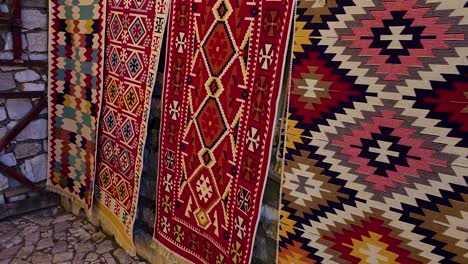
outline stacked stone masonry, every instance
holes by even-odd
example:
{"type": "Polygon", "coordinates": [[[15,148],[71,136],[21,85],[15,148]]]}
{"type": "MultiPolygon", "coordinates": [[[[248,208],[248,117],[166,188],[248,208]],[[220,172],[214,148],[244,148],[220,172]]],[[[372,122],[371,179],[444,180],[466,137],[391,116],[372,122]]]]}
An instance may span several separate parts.
{"type": "MultiPolygon", "coordinates": [[[[43,110],[37,119],[33,120],[4,151],[0,152],[0,159],[5,165],[15,168],[32,181],[38,183],[44,182],[46,178],[47,146],[47,111],[43,110]]],[[[47,61],[47,0],[22,0],[22,34],[23,60],[47,61]]],[[[41,91],[46,91],[47,77],[47,69],[35,68],[0,66],[0,92],[41,91]]],[[[0,99],[0,137],[4,136],[25,115],[32,109],[35,99],[0,99]]],[[[13,202],[26,197],[30,194],[15,191],[22,186],[13,179],[0,174],[0,204],[7,202],[13,202]]],[[[13,39],[8,27],[0,27],[0,60],[13,60],[13,39]]],[[[11,12],[11,0],[0,0],[0,15],[4,16],[11,12]]]]}

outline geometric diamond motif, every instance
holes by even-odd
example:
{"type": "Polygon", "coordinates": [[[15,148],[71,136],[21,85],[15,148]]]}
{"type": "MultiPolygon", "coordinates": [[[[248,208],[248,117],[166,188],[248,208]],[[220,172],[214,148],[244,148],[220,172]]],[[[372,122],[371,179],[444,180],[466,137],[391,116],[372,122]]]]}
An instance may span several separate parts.
{"type": "Polygon", "coordinates": [[[399,80],[400,76],[408,74],[410,67],[414,67],[423,68],[422,59],[427,57],[432,58],[436,57],[433,52],[436,49],[448,49],[446,41],[451,40],[463,40],[464,36],[460,33],[448,33],[450,25],[443,22],[437,17],[425,17],[430,10],[429,8],[415,8],[419,0],[409,0],[407,1],[398,1],[398,5],[391,1],[383,1],[384,10],[369,11],[369,15],[373,17],[362,20],[362,26],[351,27],[353,35],[342,34],[341,39],[345,41],[351,41],[349,48],[360,49],[359,57],[367,57],[366,65],[377,65],[376,72],[384,75],[383,80],[394,81],[399,80]]]}
{"type": "Polygon", "coordinates": [[[232,40],[227,27],[223,22],[217,22],[213,27],[210,32],[207,36],[205,41],[202,45],[202,54],[206,59],[207,67],[210,71],[212,76],[218,77],[224,70],[227,66],[229,61],[234,57],[235,53],[235,47],[232,40]]]}
{"type": "Polygon", "coordinates": [[[340,255],[340,259],[348,261],[351,263],[423,263],[409,257],[410,252],[404,248],[405,244],[402,239],[393,236],[398,233],[391,228],[386,227],[383,218],[381,220],[376,216],[372,216],[349,225],[340,230],[333,231],[331,236],[323,236],[323,240],[333,242],[332,249],[340,255]]]}
{"type": "Polygon", "coordinates": [[[111,142],[112,141],[108,140],[104,143],[103,148],[104,156],[105,160],[109,160],[113,157],[114,153],[113,147],[111,142]]]}
{"type": "Polygon", "coordinates": [[[126,142],[128,142],[133,138],[134,134],[133,126],[131,121],[129,120],[130,119],[126,120],[122,126],[121,132],[122,130],[122,135],[126,142]]]}
{"type": "Polygon", "coordinates": [[[372,116],[371,120],[362,121],[359,127],[353,128],[351,134],[342,135],[340,139],[333,140],[332,144],[340,147],[339,153],[345,155],[348,164],[358,164],[359,166],[354,171],[364,177],[366,182],[371,185],[370,189],[376,192],[386,192],[392,189],[398,189],[399,185],[407,184],[411,181],[411,177],[421,177],[421,173],[430,173],[434,172],[433,166],[443,167],[447,165],[447,161],[439,159],[435,157],[436,151],[422,147],[426,142],[426,138],[416,138],[416,129],[405,128],[404,120],[396,119],[394,112],[389,111],[381,112],[381,116],[372,116]]]}
{"type": "Polygon", "coordinates": [[[106,190],[112,183],[112,181],[108,170],[103,170],[102,172],[101,170],[100,177],[101,183],[104,185],[102,185],[106,190]]]}
{"type": "Polygon", "coordinates": [[[109,101],[113,102],[117,97],[118,95],[118,89],[116,84],[114,80],[112,79],[111,78],[108,85],[109,89],[107,90],[107,94],[109,98],[109,101]]]}
{"type": "Polygon", "coordinates": [[[123,202],[129,197],[129,193],[127,185],[125,181],[121,181],[117,186],[117,190],[118,198],[119,198],[121,202],[123,202]]]}
{"type": "Polygon", "coordinates": [[[132,86],[128,88],[128,89],[124,95],[124,101],[129,111],[132,111],[137,104],[138,106],[139,100],[138,95],[134,87],[132,86]]]}
{"type": "Polygon", "coordinates": [[[105,117],[104,118],[104,122],[106,126],[107,130],[111,132],[116,126],[116,122],[115,117],[113,111],[109,111],[105,117]]]}
{"type": "Polygon", "coordinates": [[[220,140],[222,136],[227,130],[227,124],[221,111],[219,104],[215,98],[209,98],[204,104],[201,109],[195,117],[197,129],[204,144],[207,148],[211,148],[220,140]]]}
{"type": "Polygon", "coordinates": [[[117,67],[120,63],[120,59],[118,54],[117,49],[113,49],[110,54],[109,60],[111,67],[115,72],[117,68],[117,67]]]}
{"type": "Polygon", "coordinates": [[[120,164],[121,170],[121,171],[125,176],[131,166],[128,152],[127,151],[123,151],[119,157],[120,164]]]}
{"type": "Polygon", "coordinates": [[[142,22],[140,17],[136,17],[129,29],[130,36],[134,44],[138,44],[146,33],[145,27],[143,23],[142,22]]]}
{"type": "Polygon", "coordinates": [[[140,59],[137,53],[133,53],[130,57],[126,65],[131,76],[134,78],[143,70],[142,64],[140,59]]]}
{"type": "Polygon", "coordinates": [[[114,40],[118,39],[123,29],[120,19],[118,15],[114,15],[110,24],[110,32],[114,40]]]}
{"type": "Polygon", "coordinates": [[[280,222],[278,263],[466,263],[468,204],[468,93],[468,6],[464,0],[447,1],[437,0],[350,0],[311,1],[298,0],[297,5],[289,102],[284,140],[281,145],[284,161],[280,222]]]}

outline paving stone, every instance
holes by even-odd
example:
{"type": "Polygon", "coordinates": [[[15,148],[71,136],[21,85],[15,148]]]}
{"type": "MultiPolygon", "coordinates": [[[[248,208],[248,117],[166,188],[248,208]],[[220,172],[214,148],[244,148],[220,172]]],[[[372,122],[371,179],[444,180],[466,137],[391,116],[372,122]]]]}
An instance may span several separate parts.
{"type": "Polygon", "coordinates": [[[54,231],[55,233],[59,233],[69,229],[71,225],[69,222],[61,222],[54,225],[54,231]]]}
{"type": "Polygon", "coordinates": [[[20,119],[26,115],[32,108],[32,104],[30,99],[7,99],[6,102],[6,109],[7,107],[9,117],[16,120],[20,119]]]}
{"type": "Polygon", "coordinates": [[[84,225],[83,224],[83,228],[90,233],[93,233],[97,231],[96,226],[95,228],[92,224],[88,223],[84,225]]]}
{"type": "Polygon", "coordinates": [[[109,240],[106,240],[104,241],[98,245],[96,251],[98,254],[102,254],[107,253],[113,251],[116,247],[113,241],[109,240]]]}
{"type": "Polygon", "coordinates": [[[52,223],[55,224],[64,222],[74,220],[75,218],[75,216],[71,214],[65,214],[61,215],[54,219],[52,223]]]}
{"type": "Polygon", "coordinates": [[[8,264],[30,264],[29,262],[19,259],[14,259],[8,264]]]}
{"type": "Polygon", "coordinates": [[[51,238],[53,233],[53,230],[51,229],[48,230],[43,232],[41,232],[41,238],[51,238]]]}
{"type": "Polygon", "coordinates": [[[99,256],[95,252],[92,252],[88,253],[85,259],[87,261],[94,261],[98,260],[99,256]]]}
{"type": "Polygon", "coordinates": [[[85,241],[89,240],[91,237],[91,235],[84,229],[80,227],[70,230],[74,237],[78,238],[79,240],[84,242],[85,241]]]}
{"type": "Polygon", "coordinates": [[[34,232],[36,233],[33,233],[25,237],[25,244],[26,246],[31,245],[35,245],[39,240],[40,236],[39,232],[34,232]]]}
{"type": "Polygon", "coordinates": [[[132,261],[131,257],[122,249],[120,247],[113,252],[113,256],[117,259],[119,263],[131,263],[132,261]]]}
{"type": "Polygon", "coordinates": [[[41,252],[34,252],[32,256],[32,263],[35,264],[48,264],[52,263],[52,256],[48,254],[45,254],[41,252]]]}
{"type": "Polygon", "coordinates": [[[22,83],[31,82],[35,81],[40,79],[40,75],[36,72],[32,70],[28,69],[29,70],[19,71],[21,72],[16,72],[14,76],[15,80],[22,83]]]}
{"type": "Polygon", "coordinates": [[[75,264],[82,264],[82,263],[84,259],[87,254],[87,252],[77,252],[74,257],[72,263],[75,264]]]}
{"type": "Polygon", "coordinates": [[[54,244],[52,238],[44,238],[40,240],[37,244],[37,248],[35,249],[40,250],[47,248],[51,248],[50,247],[54,246],[54,244]]]}
{"type": "Polygon", "coordinates": [[[21,231],[19,235],[24,237],[29,235],[37,231],[40,228],[36,225],[29,225],[27,226],[21,231]]]}
{"type": "Polygon", "coordinates": [[[91,235],[93,241],[97,242],[95,243],[100,243],[102,241],[106,238],[106,235],[103,233],[99,231],[91,235]]]}
{"type": "MultiPolygon", "coordinates": [[[[23,242],[23,238],[21,237],[22,236],[16,235],[5,244],[6,248],[7,248],[18,245],[19,244],[22,242],[23,242]]],[[[11,202],[11,197],[10,200],[11,202]]]]}
{"type": "Polygon", "coordinates": [[[18,258],[23,259],[27,259],[33,252],[35,248],[33,245],[28,245],[30,246],[23,246],[19,251],[16,256],[18,258]]]}
{"type": "Polygon", "coordinates": [[[85,243],[76,243],[75,246],[75,250],[78,252],[90,252],[95,250],[95,245],[91,243],[83,242],[85,243]]]}
{"type": "Polygon", "coordinates": [[[54,239],[57,240],[61,241],[62,240],[66,240],[66,233],[64,232],[55,232],[53,236],[54,239]]]}
{"type": "Polygon", "coordinates": [[[0,246],[4,248],[8,248],[11,247],[10,241],[18,234],[18,230],[12,229],[10,229],[10,231],[4,234],[0,238],[0,246]]]}
{"type": "Polygon", "coordinates": [[[52,249],[52,254],[55,254],[64,252],[68,250],[68,246],[66,242],[64,241],[60,241],[55,244],[55,245],[52,249]]]}
{"type": "Polygon", "coordinates": [[[18,245],[13,247],[12,247],[4,249],[5,250],[0,251],[0,260],[10,259],[14,257],[17,253],[21,247],[22,246],[18,245]]]}
{"type": "Polygon", "coordinates": [[[104,258],[107,264],[117,264],[117,263],[114,258],[110,253],[107,253],[103,255],[104,258]]]}
{"type": "Polygon", "coordinates": [[[73,256],[73,252],[62,252],[64,253],[59,253],[54,255],[53,259],[53,263],[63,263],[72,260],[74,255],[73,256]]]}

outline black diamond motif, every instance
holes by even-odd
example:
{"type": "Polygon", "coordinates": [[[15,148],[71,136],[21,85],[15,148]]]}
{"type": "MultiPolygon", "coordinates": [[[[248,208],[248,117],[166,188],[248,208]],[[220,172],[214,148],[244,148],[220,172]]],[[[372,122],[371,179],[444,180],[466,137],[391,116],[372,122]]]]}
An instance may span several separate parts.
{"type": "Polygon", "coordinates": [[[408,154],[412,146],[409,146],[398,144],[401,138],[396,136],[391,135],[394,129],[387,127],[379,127],[381,133],[371,133],[373,139],[366,139],[362,138],[361,141],[362,146],[352,145],[356,148],[361,149],[360,157],[364,158],[369,160],[368,165],[376,168],[375,174],[381,176],[388,177],[387,171],[397,171],[396,166],[402,166],[409,167],[408,161],[409,159],[420,160],[420,158],[408,154]],[[383,153],[378,150],[384,151],[380,145],[384,143],[389,145],[387,151],[390,153],[383,153]],[[380,158],[384,155],[385,162],[380,158]]]}
{"type": "Polygon", "coordinates": [[[373,36],[369,36],[361,37],[361,39],[370,39],[372,42],[369,47],[372,48],[381,48],[380,55],[387,55],[389,56],[386,63],[393,64],[401,64],[400,56],[410,56],[410,49],[423,49],[422,39],[436,39],[436,36],[424,36],[422,35],[426,27],[424,26],[412,26],[414,19],[410,18],[403,18],[408,11],[391,11],[393,19],[384,19],[383,21],[384,27],[376,28],[372,28],[373,36]],[[395,39],[399,37],[394,34],[397,33],[400,35],[401,39],[395,39]]]}

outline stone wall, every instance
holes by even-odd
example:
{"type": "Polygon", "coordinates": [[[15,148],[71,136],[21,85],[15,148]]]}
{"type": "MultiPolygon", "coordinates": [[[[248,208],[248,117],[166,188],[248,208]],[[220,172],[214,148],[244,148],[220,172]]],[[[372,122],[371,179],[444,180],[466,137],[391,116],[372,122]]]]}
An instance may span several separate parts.
{"type": "MultiPolygon", "coordinates": [[[[43,182],[46,178],[47,148],[47,109],[41,112],[38,118],[31,122],[4,151],[0,152],[0,160],[7,165],[13,167],[34,182],[43,182]]],[[[23,60],[30,60],[47,61],[47,0],[22,0],[22,22],[23,60]]],[[[0,92],[21,91],[46,91],[47,69],[35,68],[0,66],[0,92]]],[[[0,99],[0,137],[4,136],[22,117],[32,109],[35,99],[0,99]]],[[[0,203],[11,202],[27,197],[29,193],[15,180],[0,174],[0,203]]],[[[13,44],[12,35],[8,27],[0,27],[0,60],[13,60],[13,44]]],[[[0,10],[2,16],[11,12],[8,0],[0,0],[0,10]]]]}

